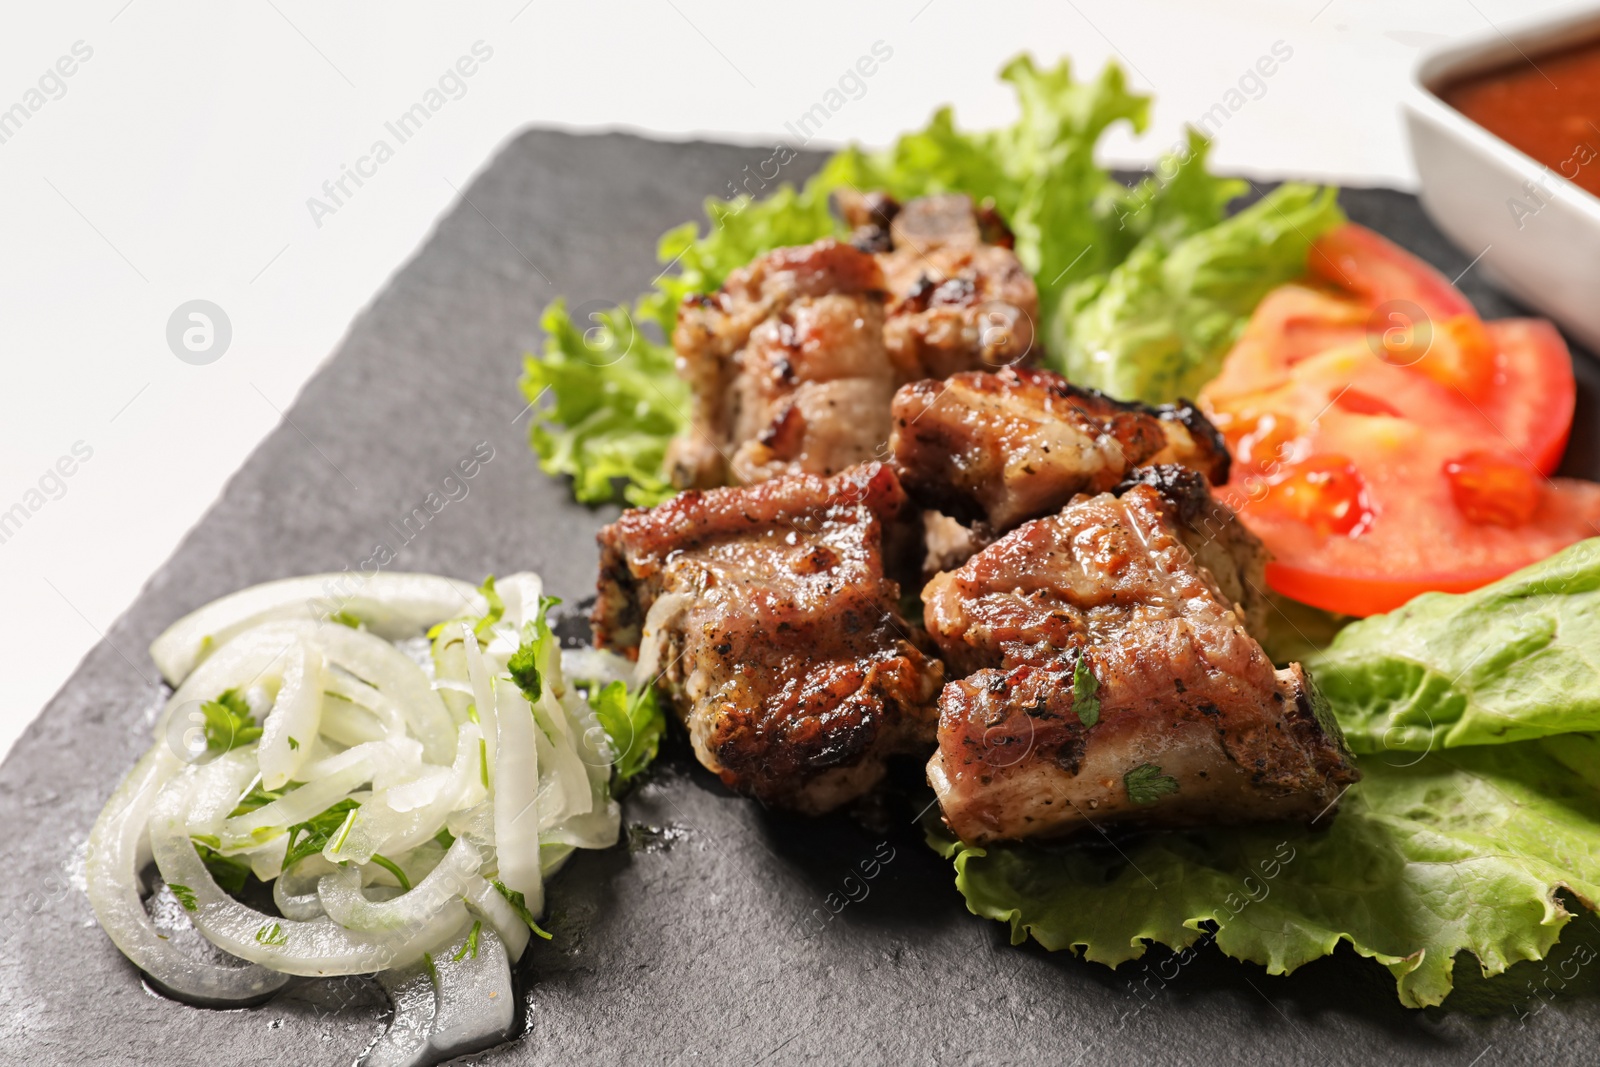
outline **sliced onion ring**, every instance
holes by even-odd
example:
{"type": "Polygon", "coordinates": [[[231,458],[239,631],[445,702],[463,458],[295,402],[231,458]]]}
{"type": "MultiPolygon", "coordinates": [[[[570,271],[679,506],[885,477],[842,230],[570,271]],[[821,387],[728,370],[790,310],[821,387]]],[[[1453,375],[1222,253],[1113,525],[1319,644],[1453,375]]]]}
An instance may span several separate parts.
{"type": "Polygon", "coordinates": [[[183,821],[192,783],[181,775],[163,788],[150,819],[151,848],[157,864],[169,886],[184,885],[195,907],[188,914],[195,927],[220,949],[286,974],[321,976],[368,973],[408,964],[444,942],[466,919],[466,910],[459,900],[448,901],[419,925],[378,933],[348,931],[331,922],[276,919],[237,902],[216,885],[189,838],[183,821]]]}
{"type": "MultiPolygon", "coordinates": [[[[100,923],[117,947],[162,990],[189,1002],[203,1005],[236,1007],[266,999],[286,985],[290,977],[256,965],[226,966],[190,955],[157,933],[139,897],[137,858],[151,811],[166,784],[184,767],[180,760],[162,744],[145,753],[119,786],[97,820],[89,839],[86,868],[88,897],[100,923]]],[[[192,856],[196,854],[185,833],[182,842],[192,856]]]]}

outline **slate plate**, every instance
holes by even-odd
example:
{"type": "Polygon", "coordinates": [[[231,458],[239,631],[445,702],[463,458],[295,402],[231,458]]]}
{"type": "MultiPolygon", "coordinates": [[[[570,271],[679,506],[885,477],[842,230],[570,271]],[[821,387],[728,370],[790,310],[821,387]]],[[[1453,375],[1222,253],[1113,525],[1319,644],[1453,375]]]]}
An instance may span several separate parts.
{"type": "MultiPolygon", "coordinates": [[[[383,542],[398,554],[389,567],[471,577],[535,568],[571,604],[593,590],[595,529],[614,512],[577,507],[527,452],[516,380],[522,352],[538,345],[537,313],[552,296],[615,302],[645,290],[655,275],[654,239],[769,157],[768,151],[532,131],[515,140],[473,184],[412,263],[399,273],[208,513],[26,733],[1,768],[0,1061],[22,1064],[349,1064],[383,1028],[386,1005],[371,984],[359,979],[301,985],[256,1010],[199,1011],[152,995],[96,926],[81,888],[83,843],[102,802],[150,739],[148,724],[161,698],[145,647],[173,619],[216,596],[273,577],[359,567],[383,542]],[[481,441],[494,451],[468,490],[407,540],[400,524],[481,441]],[[63,758],[75,782],[59,787],[63,758]]],[[[1346,952],[1281,979],[1207,951],[1182,966],[1162,951],[1116,971],[1007,942],[1005,927],[967,914],[946,865],[923,847],[908,812],[890,803],[874,818],[803,820],[771,815],[725,792],[678,749],[626,804],[627,846],[580,856],[551,886],[551,945],[536,945],[524,990],[526,1035],[473,1063],[822,1062],[1412,1063],[1430,1064],[1592,1062],[1600,1015],[1584,969],[1524,966],[1510,978],[1461,994],[1452,1011],[1401,1010],[1387,972],[1346,952]]],[[[1403,193],[1349,191],[1348,211],[1454,275],[1468,266],[1403,193]]],[[[1582,358],[1575,473],[1599,473],[1597,368],[1582,358]]],[[[1489,318],[1516,311],[1470,271],[1460,284],[1489,318]]],[[[1564,940],[1600,944],[1600,926],[1577,923],[1564,940]]],[[[819,161],[804,155],[784,175],[802,179],[819,161]]]]}

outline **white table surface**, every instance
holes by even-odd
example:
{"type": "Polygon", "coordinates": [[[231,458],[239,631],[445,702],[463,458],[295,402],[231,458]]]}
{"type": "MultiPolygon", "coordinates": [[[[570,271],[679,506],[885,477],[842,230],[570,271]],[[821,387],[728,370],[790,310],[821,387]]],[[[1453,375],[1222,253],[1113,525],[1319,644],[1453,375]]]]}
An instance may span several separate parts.
{"type": "Polygon", "coordinates": [[[811,143],[884,142],[948,100],[971,127],[1008,122],[1014,104],[994,72],[1023,47],[1045,62],[1068,53],[1087,74],[1120,57],[1137,87],[1157,94],[1152,129],[1143,140],[1111,139],[1107,162],[1146,163],[1277,45],[1293,54],[1217,131],[1216,168],[1248,174],[1410,187],[1414,180],[1395,106],[1419,47],[1560,5],[1534,0],[1228,0],[1224,2],[1069,0],[980,6],[942,0],[767,5],[661,0],[625,5],[514,0],[444,5],[245,0],[229,3],[98,0],[76,4],[32,4],[11,13],[0,42],[0,113],[20,101],[32,112],[0,145],[0,203],[7,205],[0,254],[0,345],[8,386],[0,391],[0,510],[38,504],[0,544],[0,645],[6,685],[0,698],[0,753],[4,753],[197,519],[374,295],[502,142],[530,123],[772,144],[858,60],[879,42],[893,53],[811,143]],[[306,201],[361,158],[375,139],[477,43],[492,53],[443,107],[333,213],[314,219],[306,201]],[[211,365],[181,363],[166,344],[167,321],[179,304],[201,297],[223,307],[234,329],[230,349],[211,365]],[[46,474],[75,448],[91,455],[57,483],[46,474]],[[39,79],[77,49],[70,77],[39,79]]]}

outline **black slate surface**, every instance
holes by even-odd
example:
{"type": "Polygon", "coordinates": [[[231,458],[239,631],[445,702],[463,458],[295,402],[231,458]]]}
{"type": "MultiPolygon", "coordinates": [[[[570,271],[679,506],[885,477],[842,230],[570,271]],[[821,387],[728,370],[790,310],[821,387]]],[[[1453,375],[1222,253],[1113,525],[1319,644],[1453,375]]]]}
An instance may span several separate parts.
{"type": "MultiPolygon", "coordinates": [[[[654,239],[769,157],[769,151],[532,131],[509,144],[372,306],[218,501],[29,729],[0,769],[0,1062],[8,1064],[349,1064],[382,1029],[386,1003],[361,979],[300,986],[255,1010],[195,1010],[150,994],[94,923],[81,887],[83,842],[100,805],[143,747],[160,697],[145,647],[166,624],[211,598],[272,577],[359,567],[380,541],[400,550],[390,567],[470,577],[534,568],[571,604],[592,590],[595,529],[614,512],[577,507],[527,452],[516,381],[522,352],[538,345],[537,312],[557,293],[576,303],[632,298],[654,278],[654,239]],[[495,450],[468,492],[403,546],[394,527],[481,441],[495,450]]],[[[1508,977],[1461,992],[1448,1010],[1404,1011],[1386,971],[1346,951],[1282,979],[1208,951],[1179,968],[1160,950],[1118,971],[1008,943],[1004,927],[967,914],[945,865],[924,848],[907,812],[893,803],[869,818],[789,819],[730,796],[678,749],[626,804],[627,846],[580,856],[551,886],[551,945],[535,947],[524,985],[526,1035],[470,1063],[968,1063],[1301,1064],[1367,1062],[1455,1065],[1595,1062],[1600,1003],[1586,970],[1565,986],[1557,971],[1524,964],[1508,977]],[[866,861],[877,874],[863,889],[844,879],[866,861]]],[[[1412,196],[1381,190],[1347,192],[1348,211],[1454,275],[1469,264],[1424,218],[1412,196]]],[[[1580,358],[1580,411],[1569,470],[1600,473],[1595,366],[1580,358]]],[[[1470,271],[1460,284],[1489,318],[1517,311],[1470,271]]],[[[1600,925],[1572,925],[1564,941],[1600,947],[1600,925]]],[[[818,159],[802,155],[784,175],[803,179],[818,159]]]]}

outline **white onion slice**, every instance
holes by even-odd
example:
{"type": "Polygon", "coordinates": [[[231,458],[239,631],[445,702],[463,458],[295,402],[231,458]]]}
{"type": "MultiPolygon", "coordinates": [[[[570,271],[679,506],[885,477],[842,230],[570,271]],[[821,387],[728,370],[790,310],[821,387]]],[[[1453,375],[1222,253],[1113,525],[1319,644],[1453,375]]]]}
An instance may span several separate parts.
{"type": "Polygon", "coordinates": [[[523,693],[510,687],[498,716],[497,769],[502,769],[494,777],[493,803],[495,841],[501,882],[510,890],[523,893],[530,910],[538,914],[543,908],[543,884],[539,864],[539,746],[536,739],[538,731],[531,709],[523,693]]]}
{"type": "Polygon", "coordinates": [[[363,896],[360,871],[352,866],[341,867],[319,880],[318,891],[324,911],[335,922],[351,930],[379,932],[420,928],[446,904],[460,899],[470,879],[476,876],[482,863],[481,854],[466,838],[454,842],[444,858],[420,883],[390,900],[376,904],[363,896]]]}
{"type": "MultiPolygon", "coordinates": [[[[138,870],[135,866],[149,816],[163,788],[182,767],[176,755],[160,744],[146,753],[120,784],[98,818],[89,838],[86,863],[87,893],[99,923],[117,947],[159,987],[188,1001],[205,1004],[236,1006],[267,997],[287,984],[287,976],[259,966],[227,966],[191,956],[157,932],[140,900],[138,870]]],[[[194,854],[186,836],[184,844],[194,854]]]]}
{"type": "Polygon", "coordinates": [[[480,615],[487,609],[483,596],[471,584],[428,574],[380,573],[374,575],[324,574],[274,581],[256,585],[216,600],[179,620],[159,636],[151,646],[151,656],[169,683],[178,686],[203,659],[237,634],[267,621],[286,619],[321,621],[340,611],[358,618],[368,630],[383,638],[398,639],[419,634],[438,620],[467,615],[480,615]]]}
{"type": "Polygon", "coordinates": [[[271,710],[263,723],[258,755],[263,786],[276,791],[295,778],[309,755],[320,728],[320,712],[323,701],[323,656],[302,642],[285,654],[281,685],[271,710]]]}
{"type": "Polygon", "coordinates": [[[331,696],[325,696],[321,721],[323,735],[330,740],[352,747],[360,744],[383,740],[390,735],[376,715],[366,709],[347,700],[331,696]]]}
{"type": "Polygon", "coordinates": [[[335,869],[320,856],[310,856],[295,865],[293,869],[277,876],[273,882],[273,899],[281,914],[287,918],[305,921],[313,920],[325,914],[317,889],[317,884],[320,878],[335,869]]]}
{"type": "Polygon", "coordinates": [[[485,743],[490,793],[495,789],[494,772],[498,740],[497,717],[497,703],[492,672],[470,627],[461,623],[462,645],[468,674],[474,693],[475,710],[485,743]]]}
{"type": "Polygon", "coordinates": [[[417,664],[387,641],[366,633],[335,624],[320,627],[316,640],[328,659],[377,689],[403,711],[411,734],[423,743],[425,759],[437,763],[448,763],[455,748],[455,724],[439,695],[433,690],[430,681],[417,664]]]}
{"type": "MultiPolygon", "coordinates": [[[[325,692],[369,713],[378,719],[386,736],[403,736],[406,732],[406,716],[397,704],[372,686],[340,669],[334,668],[325,674],[325,692]]],[[[329,705],[337,706],[340,700],[325,700],[325,714],[329,705]]]]}
{"type": "Polygon", "coordinates": [[[493,930],[480,927],[475,952],[465,951],[467,937],[459,938],[436,957],[436,1009],[428,1044],[440,1062],[496,1045],[510,1038],[517,1006],[507,952],[493,930]]]}
{"type": "Polygon", "coordinates": [[[410,963],[444,942],[467,918],[459,899],[446,902],[421,923],[378,934],[347,930],[332,922],[276,919],[239,903],[218,888],[186,833],[183,816],[190,793],[190,783],[180,778],[166,785],[150,819],[151,846],[156,862],[168,884],[185,886],[195,907],[187,913],[195,927],[220,949],[285,974],[320,976],[368,973],[410,963]]]}
{"type": "Polygon", "coordinates": [[[358,1062],[358,1067],[425,1067],[432,1062],[432,1051],[428,1043],[436,1008],[436,995],[433,981],[424,965],[380,972],[376,977],[393,1005],[393,1013],[386,1031],[358,1062]]]}
{"type": "MultiPolygon", "coordinates": [[[[155,733],[157,742],[167,738],[171,717],[182,707],[196,701],[212,701],[229,688],[247,691],[277,681],[281,676],[284,657],[316,630],[315,624],[299,622],[277,622],[243,633],[217,650],[176,688],[157,720],[155,733]]],[[[256,694],[246,693],[253,700],[256,694]]]]}
{"type": "Polygon", "coordinates": [[[358,811],[335,859],[365,864],[376,853],[400,853],[421,845],[437,835],[453,811],[481,803],[486,793],[482,784],[480,733],[476,724],[466,723],[459,730],[456,758],[450,768],[450,779],[431,802],[404,812],[393,810],[384,794],[375,794],[358,811]]]}
{"type": "Polygon", "coordinates": [[[268,843],[285,832],[288,827],[310,819],[324,811],[371,777],[371,760],[363,759],[335,773],[287,792],[282,797],[245,814],[228,818],[223,824],[219,836],[224,848],[245,849],[268,843]]]}
{"type": "Polygon", "coordinates": [[[531,938],[530,929],[502,894],[486,879],[479,877],[470,882],[464,894],[464,898],[470,910],[489,924],[499,936],[513,962],[519,961],[531,938]]]}

